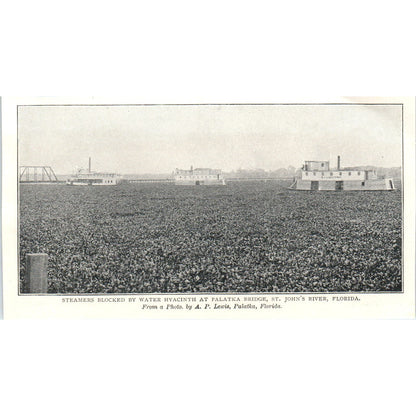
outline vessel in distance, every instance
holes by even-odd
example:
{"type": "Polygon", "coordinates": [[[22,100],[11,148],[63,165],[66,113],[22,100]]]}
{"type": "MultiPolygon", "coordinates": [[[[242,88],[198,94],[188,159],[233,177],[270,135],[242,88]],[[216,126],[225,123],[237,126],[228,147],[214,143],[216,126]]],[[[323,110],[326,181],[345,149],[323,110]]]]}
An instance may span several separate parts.
{"type": "Polygon", "coordinates": [[[174,181],[175,185],[186,185],[190,186],[197,185],[195,186],[204,185],[225,185],[226,183],[221,170],[217,169],[203,168],[195,168],[195,169],[191,166],[190,170],[186,170],[176,169],[174,172],[174,181]]]}
{"type": "Polygon", "coordinates": [[[122,179],[121,175],[115,173],[95,172],[91,171],[91,158],[89,158],[89,165],[88,169],[80,169],[73,175],[67,180],[66,184],[68,185],[83,186],[96,185],[100,186],[105,185],[116,185],[120,183],[122,179]]]}
{"type": "Polygon", "coordinates": [[[341,168],[340,159],[339,155],[336,169],[331,169],[329,165],[329,161],[306,161],[301,170],[301,178],[297,178],[289,188],[294,190],[329,191],[390,191],[395,189],[394,183],[392,178],[379,177],[374,169],[362,168],[341,168]]]}

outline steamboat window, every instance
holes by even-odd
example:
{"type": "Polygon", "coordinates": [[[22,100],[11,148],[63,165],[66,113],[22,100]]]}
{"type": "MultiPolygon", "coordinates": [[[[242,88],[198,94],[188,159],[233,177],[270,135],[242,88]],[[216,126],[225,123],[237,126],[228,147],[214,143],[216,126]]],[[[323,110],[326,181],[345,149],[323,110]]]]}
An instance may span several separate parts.
{"type": "Polygon", "coordinates": [[[348,175],[351,176],[351,172],[349,172],[348,175]]]}

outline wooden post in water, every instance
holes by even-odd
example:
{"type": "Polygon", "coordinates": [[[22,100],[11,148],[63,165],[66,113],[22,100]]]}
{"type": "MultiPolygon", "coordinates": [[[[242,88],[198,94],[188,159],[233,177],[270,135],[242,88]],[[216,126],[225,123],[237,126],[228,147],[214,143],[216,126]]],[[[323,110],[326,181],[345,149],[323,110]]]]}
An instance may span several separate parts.
{"type": "Polygon", "coordinates": [[[48,269],[48,255],[44,253],[38,253],[34,254],[26,254],[26,279],[25,284],[27,293],[47,293],[48,289],[48,281],[47,277],[48,269]]]}

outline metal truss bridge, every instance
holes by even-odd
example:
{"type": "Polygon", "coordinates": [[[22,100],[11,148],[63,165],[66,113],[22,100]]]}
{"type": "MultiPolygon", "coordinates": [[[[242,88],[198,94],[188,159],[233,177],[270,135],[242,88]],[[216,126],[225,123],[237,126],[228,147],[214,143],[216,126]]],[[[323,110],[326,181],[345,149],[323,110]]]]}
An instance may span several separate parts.
{"type": "Polygon", "coordinates": [[[22,183],[59,183],[59,182],[51,166],[20,166],[19,182],[22,183]]]}

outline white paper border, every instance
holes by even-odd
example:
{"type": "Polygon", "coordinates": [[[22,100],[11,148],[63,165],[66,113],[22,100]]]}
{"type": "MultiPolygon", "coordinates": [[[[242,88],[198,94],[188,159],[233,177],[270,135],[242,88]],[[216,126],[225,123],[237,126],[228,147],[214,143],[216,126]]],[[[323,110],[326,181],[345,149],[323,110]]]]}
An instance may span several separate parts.
{"type": "MultiPolygon", "coordinates": [[[[407,319],[415,317],[415,108],[414,99],[410,97],[358,97],[299,99],[290,99],[281,97],[271,104],[297,103],[302,104],[361,103],[403,103],[403,151],[404,157],[403,176],[404,180],[403,207],[403,281],[404,293],[334,294],[248,294],[232,295],[227,293],[221,294],[194,294],[100,295],[81,295],[76,297],[93,298],[94,303],[67,302],[62,300],[75,296],[55,295],[18,295],[16,288],[18,280],[17,229],[17,105],[53,104],[139,104],[139,100],[116,98],[41,97],[33,98],[4,98],[2,104],[3,138],[3,173],[2,177],[3,191],[3,270],[4,314],[5,318],[110,318],[217,319],[230,318],[241,319],[316,318],[370,318],[383,319],[402,318],[407,319]],[[285,303],[282,309],[253,310],[249,309],[212,309],[214,304],[227,304],[215,299],[235,296],[241,298],[240,302],[231,301],[229,305],[249,303],[243,298],[264,296],[286,298],[292,296],[302,296],[306,300],[285,303]],[[160,305],[166,305],[166,297],[177,298],[208,298],[208,302],[198,300],[195,304],[211,304],[210,309],[190,310],[185,309],[186,302],[181,303],[184,309],[141,309],[143,298],[162,298],[160,305]],[[357,296],[360,301],[332,301],[333,297],[349,297],[357,296]],[[97,298],[106,299],[122,298],[124,302],[98,302],[97,298]],[[311,301],[310,297],[327,296],[329,302],[311,301]],[[128,298],[136,298],[131,303],[128,298]]],[[[162,104],[186,104],[180,102],[162,104]]]]}

